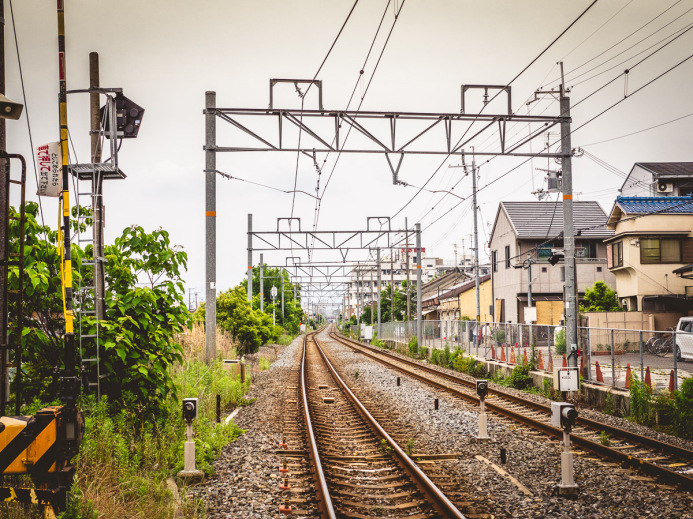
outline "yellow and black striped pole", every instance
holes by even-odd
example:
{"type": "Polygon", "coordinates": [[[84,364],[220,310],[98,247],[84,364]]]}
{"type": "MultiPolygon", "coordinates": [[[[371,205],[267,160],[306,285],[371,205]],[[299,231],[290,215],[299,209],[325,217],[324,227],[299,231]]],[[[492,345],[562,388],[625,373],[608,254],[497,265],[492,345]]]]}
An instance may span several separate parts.
{"type": "MultiPolygon", "coordinates": [[[[59,100],[60,138],[62,157],[62,215],[63,223],[62,284],[64,304],[65,334],[65,355],[64,359],[65,371],[64,375],[68,378],[76,377],[75,362],[75,346],[73,320],[72,272],[71,257],[69,183],[69,174],[67,106],[65,39],[64,0],[57,0],[58,31],[59,69],[59,100]]],[[[69,401],[76,399],[74,384],[61,384],[61,397],[69,401]]]]}

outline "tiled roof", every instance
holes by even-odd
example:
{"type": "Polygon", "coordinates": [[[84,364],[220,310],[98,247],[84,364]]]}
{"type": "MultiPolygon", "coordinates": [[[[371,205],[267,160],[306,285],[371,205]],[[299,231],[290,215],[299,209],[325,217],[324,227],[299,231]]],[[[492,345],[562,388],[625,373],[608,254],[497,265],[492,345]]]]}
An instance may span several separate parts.
{"type": "Polygon", "coordinates": [[[639,166],[651,172],[655,178],[673,176],[693,176],[693,162],[654,162],[652,163],[635,163],[636,166],[639,166]]]}
{"type": "Polygon", "coordinates": [[[646,214],[651,213],[676,214],[693,214],[693,200],[690,196],[682,197],[622,197],[618,196],[616,200],[616,204],[624,214],[646,214]]]}
{"type": "MultiPolygon", "coordinates": [[[[501,206],[505,211],[513,226],[519,239],[543,239],[556,236],[563,231],[563,215],[562,202],[540,201],[524,201],[520,202],[501,202],[501,206]]],[[[605,228],[607,216],[599,204],[595,201],[573,201],[574,229],[586,229],[580,234],[584,238],[601,238],[611,236],[613,231],[605,228]]]]}

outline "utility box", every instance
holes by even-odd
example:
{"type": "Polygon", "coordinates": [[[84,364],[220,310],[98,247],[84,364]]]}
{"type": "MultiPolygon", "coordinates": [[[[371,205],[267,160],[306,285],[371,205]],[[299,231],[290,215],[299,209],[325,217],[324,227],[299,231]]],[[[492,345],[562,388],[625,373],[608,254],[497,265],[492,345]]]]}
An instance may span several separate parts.
{"type": "Polygon", "coordinates": [[[555,390],[563,392],[571,392],[579,390],[579,371],[577,367],[561,368],[563,367],[555,367],[553,375],[553,386],[555,390]]]}
{"type": "Polygon", "coordinates": [[[369,340],[369,341],[373,339],[373,326],[364,326],[362,335],[365,340],[369,340]]]}

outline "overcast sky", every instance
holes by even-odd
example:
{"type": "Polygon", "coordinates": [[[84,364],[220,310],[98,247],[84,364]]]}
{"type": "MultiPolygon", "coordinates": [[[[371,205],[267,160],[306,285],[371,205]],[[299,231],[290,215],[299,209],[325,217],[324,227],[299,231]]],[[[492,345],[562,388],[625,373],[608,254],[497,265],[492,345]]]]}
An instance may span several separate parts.
{"type": "MultiPolygon", "coordinates": [[[[149,231],[163,226],[189,254],[187,285],[204,293],[204,92],[216,90],[218,107],[265,108],[269,100],[269,78],[313,78],[355,0],[284,1],[178,0],[120,0],[116,3],[90,0],[65,0],[68,89],[88,88],[88,53],[95,50],[100,54],[102,86],[117,87],[146,110],[138,139],[124,141],[119,157],[127,179],[105,182],[106,238],[109,243],[128,225],[139,224],[149,231]]],[[[372,73],[397,9],[402,9],[362,106],[363,110],[459,113],[461,84],[507,84],[581,14],[591,1],[487,0],[392,0],[357,92],[359,97],[372,73]]],[[[563,60],[573,108],[573,129],[688,57],[693,47],[693,31],[686,33],[637,67],[633,65],[693,24],[693,1],[601,0],[512,84],[514,113],[558,114],[557,102],[544,101],[525,106],[535,89],[557,88],[560,75],[557,62],[563,60]],[[628,69],[632,71],[581,103],[590,94],[628,69]]],[[[583,147],[589,154],[573,160],[574,190],[581,200],[598,200],[608,213],[623,179],[594,161],[592,156],[627,174],[635,162],[690,161],[693,100],[690,94],[693,58],[665,75],[572,135],[573,147],[583,147]],[[678,121],[632,135],[622,136],[683,117],[678,121]]],[[[54,0],[14,0],[13,5],[28,106],[20,121],[8,121],[8,151],[30,155],[26,115],[30,116],[34,145],[58,140],[57,22],[54,0]]],[[[322,189],[336,157],[328,157],[321,180],[322,205],[318,228],[326,230],[365,228],[366,216],[395,215],[417,189],[392,185],[391,173],[382,155],[342,156],[326,191],[322,189]]],[[[255,230],[273,230],[277,218],[291,215],[292,195],[218,177],[217,182],[218,290],[236,285],[246,269],[246,215],[253,212],[255,230]]],[[[345,109],[388,0],[360,0],[318,77],[323,81],[325,109],[345,109]]],[[[468,202],[431,224],[460,200],[424,192],[393,221],[395,228],[421,221],[426,252],[452,261],[454,243],[469,249],[472,226],[468,202]]],[[[487,188],[483,187],[523,161],[502,157],[480,162],[480,241],[485,244],[500,200],[533,200],[532,190],[541,187],[545,173],[535,168],[558,168],[554,162],[536,158],[487,188]]],[[[232,175],[287,190],[293,189],[297,154],[226,154],[218,154],[217,168],[232,175]]],[[[69,124],[77,155],[70,160],[88,161],[88,95],[69,96],[69,124]]],[[[19,101],[22,97],[9,4],[6,0],[7,97],[19,101]]],[[[441,163],[441,157],[407,157],[399,178],[420,187],[441,163]]],[[[447,190],[460,179],[459,158],[451,157],[428,184],[430,190],[447,190]]],[[[315,194],[317,175],[312,160],[302,158],[298,162],[297,188],[315,194]]],[[[302,104],[291,84],[276,88],[275,106],[298,108],[302,104]]],[[[294,213],[309,227],[314,217],[314,199],[298,194],[294,213]]],[[[54,199],[42,200],[46,221],[55,226],[58,205],[54,199]]],[[[219,145],[233,145],[235,136],[219,122],[219,145]]],[[[472,190],[469,176],[454,191],[463,198],[472,190]]],[[[508,135],[526,135],[527,126],[510,126],[508,135]]],[[[305,108],[317,108],[313,90],[306,97],[305,108]]],[[[284,253],[265,258],[268,263],[284,263],[284,253]]],[[[478,150],[489,149],[494,139],[475,143],[478,150]]],[[[504,106],[493,103],[485,112],[500,113],[504,106]]],[[[29,192],[34,200],[35,182],[30,173],[29,192]]],[[[532,145],[535,152],[543,146],[543,136],[532,145]]]]}

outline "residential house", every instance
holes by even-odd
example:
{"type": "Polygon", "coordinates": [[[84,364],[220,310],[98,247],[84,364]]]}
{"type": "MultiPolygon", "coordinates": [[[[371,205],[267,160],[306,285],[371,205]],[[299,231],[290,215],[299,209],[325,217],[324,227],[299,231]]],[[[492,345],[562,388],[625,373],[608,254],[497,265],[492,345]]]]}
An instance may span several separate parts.
{"type": "Polygon", "coordinates": [[[609,215],[607,227],[616,233],[604,241],[607,245],[608,268],[615,275],[617,296],[622,305],[629,310],[640,310],[646,312],[675,312],[686,313],[693,309],[692,300],[687,297],[692,295],[691,288],[693,281],[683,276],[688,265],[693,262],[693,200],[690,196],[682,197],[629,197],[619,196],[609,215]]]}
{"type": "MultiPolygon", "coordinates": [[[[563,250],[563,210],[561,202],[542,201],[500,202],[490,238],[492,282],[494,320],[500,322],[525,322],[525,309],[528,305],[528,258],[532,259],[532,298],[537,314],[535,323],[540,324],[558,324],[564,313],[564,301],[565,269],[562,260],[553,266],[547,261],[553,249],[563,250]]],[[[576,256],[576,272],[578,296],[584,295],[585,287],[602,280],[612,287],[616,284],[614,276],[607,268],[607,257],[604,239],[612,236],[614,231],[605,227],[606,214],[596,201],[573,201],[576,256]]]]}
{"type": "Polygon", "coordinates": [[[693,162],[658,162],[656,163],[635,163],[625,180],[620,191],[621,196],[630,197],[636,196],[643,197],[684,196],[693,196],[693,162]]]}

